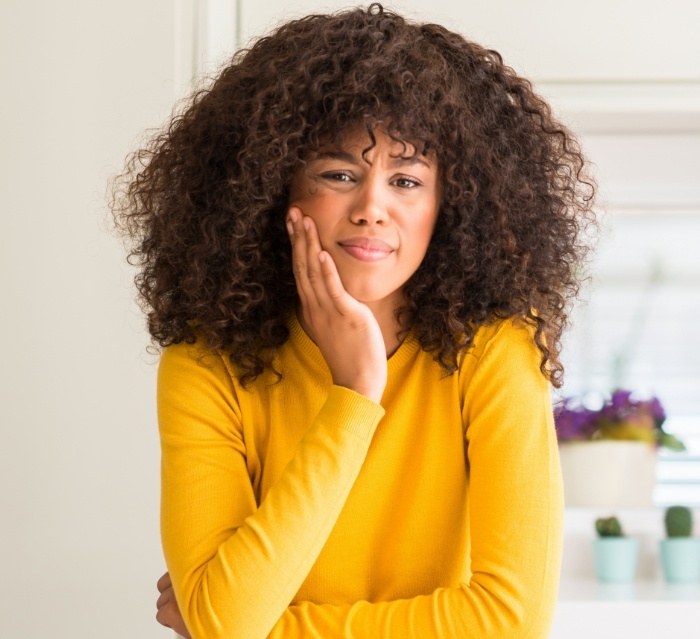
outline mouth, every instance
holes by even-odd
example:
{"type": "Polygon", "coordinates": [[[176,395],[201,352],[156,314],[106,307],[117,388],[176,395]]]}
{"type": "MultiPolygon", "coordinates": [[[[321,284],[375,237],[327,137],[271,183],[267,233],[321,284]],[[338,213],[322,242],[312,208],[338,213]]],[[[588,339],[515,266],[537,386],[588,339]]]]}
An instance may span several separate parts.
{"type": "Polygon", "coordinates": [[[354,258],[364,262],[375,262],[386,258],[395,250],[390,245],[383,241],[375,238],[361,237],[356,237],[343,240],[338,242],[338,245],[347,253],[354,258]]]}

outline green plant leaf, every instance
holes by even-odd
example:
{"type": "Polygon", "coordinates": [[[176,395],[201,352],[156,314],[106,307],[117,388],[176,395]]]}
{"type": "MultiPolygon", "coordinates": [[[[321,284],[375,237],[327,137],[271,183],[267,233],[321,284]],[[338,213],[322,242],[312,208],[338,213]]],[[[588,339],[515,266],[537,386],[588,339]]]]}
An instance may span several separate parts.
{"type": "Polygon", "coordinates": [[[673,451],[681,452],[686,450],[686,446],[678,438],[671,434],[663,432],[661,432],[658,441],[660,446],[667,448],[673,451]]]}

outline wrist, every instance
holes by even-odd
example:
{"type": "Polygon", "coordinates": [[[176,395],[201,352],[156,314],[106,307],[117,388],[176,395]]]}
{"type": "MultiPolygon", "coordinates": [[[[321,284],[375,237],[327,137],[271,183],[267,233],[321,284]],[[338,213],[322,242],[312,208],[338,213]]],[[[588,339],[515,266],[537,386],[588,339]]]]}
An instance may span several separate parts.
{"type": "Polygon", "coordinates": [[[378,404],[381,404],[381,401],[385,387],[386,382],[376,381],[371,382],[367,381],[363,382],[345,382],[342,380],[333,378],[333,383],[338,386],[344,387],[365,397],[378,404]]]}

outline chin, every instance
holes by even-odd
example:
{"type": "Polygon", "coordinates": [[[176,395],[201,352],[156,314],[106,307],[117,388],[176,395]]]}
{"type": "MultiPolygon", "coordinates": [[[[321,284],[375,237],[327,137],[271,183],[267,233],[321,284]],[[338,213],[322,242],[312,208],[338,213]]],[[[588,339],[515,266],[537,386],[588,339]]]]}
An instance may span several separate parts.
{"type": "Polygon", "coordinates": [[[395,287],[390,280],[391,274],[386,272],[382,273],[363,274],[353,273],[352,274],[344,273],[339,269],[340,278],[344,288],[353,298],[365,304],[370,305],[375,304],[395,298],[401,299],[401,286],[395,287]]]}
{"type": "Polygon", "coordinates": [[[365,304],[369,304],[377,302],[385,298],[386,296],[368,290],[364,288],[356,288],[350,287],[346,288],[347,292],[355,299],[365,304]]]}
{"type": "Polygon", "coordinates": [[[343,283],[347,292],[358,301],[368,305],[373,305],[379,303],[388,301],[394,298],[400,299],[400,294],[395,290],[387,290],[386,286],[374,287],[360,284],[356,285],[348,284],[343,283]]]}

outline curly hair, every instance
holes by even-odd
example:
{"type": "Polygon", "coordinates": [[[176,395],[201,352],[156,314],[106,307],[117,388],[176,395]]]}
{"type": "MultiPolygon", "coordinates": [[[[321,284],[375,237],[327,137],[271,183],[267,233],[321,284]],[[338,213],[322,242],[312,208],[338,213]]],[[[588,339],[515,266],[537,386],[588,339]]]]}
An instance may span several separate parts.
{"type": "Polygon", "coordinates": [[[594,189],[578,144],[570,132],[553,118],[548,104],[492,50],[488,50],[439,25],[413,23],[375,3],[369,7],[293,20],[234,56],[208,88],[195,92],[178,115],[143,148],[130,155],[124,173],[116,179],[111,203],[117,226],[131,240],[129,259],[140,267],[135,280],[153,341],[161,346],[200,339],[210,348],[226,352],[237,367],[244,385],[272,366],[273,353],[289,338],[288,321],[298,301],[285,222],[291,176],[311,153],[354,127],[382,127],[389,135],[435,154],[440,172],[441,198],[438,220],[424,261],[405,286],[405,306],[398,310],[399,318],[449,374],[456,370],[458,353],[470,347],[478,326],[505,317],[520,318],[534,327],[534,339],[541,353],[541,371],[558,388],[564,371],[559,357],[570,304],[579,290],[579,267],[588,250],[583,231],[594,222],[592,208],[594,189]]]}

